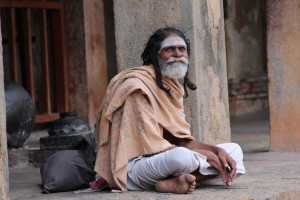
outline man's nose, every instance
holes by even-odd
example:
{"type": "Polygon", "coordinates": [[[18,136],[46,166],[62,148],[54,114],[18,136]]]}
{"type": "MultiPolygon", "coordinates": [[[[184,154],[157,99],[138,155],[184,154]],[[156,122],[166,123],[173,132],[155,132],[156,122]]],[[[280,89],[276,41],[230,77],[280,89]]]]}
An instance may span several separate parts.
{"type": "Polygon", "coordinates": [[[182,57],[182,52],[177,48],[175,48],[173,52],[173,55],[176,57],[182,57]]]}

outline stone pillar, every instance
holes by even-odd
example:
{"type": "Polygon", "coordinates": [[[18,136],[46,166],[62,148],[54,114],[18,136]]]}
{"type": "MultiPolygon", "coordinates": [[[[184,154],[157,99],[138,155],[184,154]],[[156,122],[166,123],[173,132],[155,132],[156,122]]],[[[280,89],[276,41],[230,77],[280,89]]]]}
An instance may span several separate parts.
{"type": "Polygon", "coordinates": [[[114,0],[115,21],[117,57],[117,65],[119,70],[130,67],[139,66],[143,63],[140,56],[150,35],[158,28],[169,26],[174,26],[184,31],[191,42],[190,74],[192,80],[194,80],[198,88],[196,91],[189,91],[189,96],[185,103],[185,107],[188,121],[191,125],[191,129],[194,136],[197,140],[208,143],[213,144],[230,141],[230,134],[227,81],[225,48],[224,25],[222,0],[142,0],[138,1],[134,0],[127,0],[125,4],[123,0],[114,0]]]}
{"type": "Polygon", "coordinates": [[[299,23],[300,13],[300,2],[295,0],[283,0],[279,1],[267,0],[267,50],[269,81],[269,94],[270,116],[270,150],[275,151],[300,151],[300,136],[299,132],[300,126],[300,105],[299,101],[300,97],[300,69],[299,65],[300,61],[300,27],[299,23]]]}
{"type": "Polygon", "coordinates": [[[104,17],[103,0],[89,0],[87,1],[83,1],[84,20],[85,40],[86,61],[87,77],[87,83],[88,105],[88,113],[90,125],[93,129],[95,124],[97,115],[98,114],[97,109],[99,109],[106,90],[107,84],[107,75],[106,52],[105,44],[104,21],[104,17]]]}
{"type": "Polygon", "coordinates": [[[9,187],[9,180],[8,175],[9,171],[8,166],[7,147],[6,130],[6,116],[5,101],[4,86],[3,55],[2,40],[1,29],[1,25],[0,27],[0,78],[0,199],[5,200],[9,199],[8,195],[9,187]]]}
{"type": "Polygon", "coordinates": [[[105,42],[104,25],[104,17],[103,0],[76,0],[63,0],[65,7],[65,16],[66,32],[68,55],[68,71],[69,89],[70,111],[76,111],[79,116],[83,117],[88,121],[91,128],[93,129],[96,120],[97,110],[100,106],[103,97],[107,86],[107,71],[105,42]]]}

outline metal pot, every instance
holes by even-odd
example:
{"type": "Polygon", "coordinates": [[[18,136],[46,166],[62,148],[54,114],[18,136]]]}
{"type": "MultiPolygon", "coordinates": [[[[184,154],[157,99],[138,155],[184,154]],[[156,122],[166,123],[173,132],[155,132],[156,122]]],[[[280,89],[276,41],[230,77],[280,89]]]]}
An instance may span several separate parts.
{"type": "Polygon", "coordinates": [[[58,136],[74,134],[81,133],[89,131],[89,128],[86,122],[83,118],[79,117],[78,117],[76,112],[62,112],[58,115],[60,115],[60,119],[54,121],[51,126],[48,130],[48,134],[51,136],[58,136]]]}

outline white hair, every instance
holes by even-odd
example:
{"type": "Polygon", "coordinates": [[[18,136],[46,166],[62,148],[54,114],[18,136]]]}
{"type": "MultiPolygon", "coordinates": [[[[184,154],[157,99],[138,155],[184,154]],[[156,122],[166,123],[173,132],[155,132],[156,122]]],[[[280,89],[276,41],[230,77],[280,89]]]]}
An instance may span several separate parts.
{"type": "Polygon", "coordinates": [[[188,65],[189,63],[187,58],[183,57],[178,58],[174,57],[170,57],[168,60],[164,60],[160,58],[158,58],[159,65],[161,69],[162,76],[165,76],[170,78],[181,79],[186,75],[188,69],[188,65]]]}

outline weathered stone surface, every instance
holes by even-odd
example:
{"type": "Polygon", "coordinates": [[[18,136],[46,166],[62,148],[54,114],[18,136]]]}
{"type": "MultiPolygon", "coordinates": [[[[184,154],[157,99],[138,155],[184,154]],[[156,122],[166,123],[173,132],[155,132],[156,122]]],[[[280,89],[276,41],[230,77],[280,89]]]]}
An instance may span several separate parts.
{"type": "Polygon", "coordinates": [[[224,21],[223,14],[223,1],[214,0],[200,1],[192,1],[191,8],[193,12],[192,18],[190,21],[187,17],[184,22],[186,24],[191,21],[190,27],[192,27],[190,34],[191,41],[194,45],[192,51],[191,63],[192,65],[190,73],[198,86],[196,93],[191,93],[191,98],[187,99],[187,104],[192,107],[193,113],[191,117],[192,127],[193,133],[198,140],[208,143],[213,144],[230,141],[229,111],[228,102],[228,94],[225,43],[224,21]]]}
{"type": "Polygon", "coordinates": [[[80,0],[76,1],[70,0],[63,0],[65,7],[66,42],[68,53],[68,82],[70,110],[75,110],[77,113],[88,121],[90,127],[93,128],[96,120],[97,111],[101,104],[107,85],[107,71],[105,41],[103,12],[103,1],[95,0],[84,1],[80,0]]]}
{"type": "MultiPolygon", "coordinates": [[[[3,63],[3,56],[2,52],[3,50],[2,46],[2,42],[0,44],[0,199],[6,200],[9,199],[8,194],[9,189],[8,182],[8,161],[7,148],[6,127],[6,118],[5,103],[4,84],[3,63]]],[[[0,40],[1,42],[2,40],[1,29],[1,25],[0,27],[0,40]]]]}
{"type": "Polygon", "coordinates": [[[41,182],[39,170],[35,168],[15,169],[11,170],[12,183],[14,183],[12,190],[10,191],[11,199],[18,200],[68,200],[97,200],[101,199],[110,200],[140,199],[155,200],[197,200],[201,199],[216,200],[264,200],[268,199],[273,200],[294,200],[299,199],[300,193],[300,171],[299,167],[300,163],[299,156],[299,152],[291,153],[266,152],[264,153],[253,153],[245,155],[246,176],[238,177],[230,187],[226,187],[220,182],[213,186],[203,185],[197,188],[193,193],[189,194],[158,193],[153,191],[132,191],[120,193],[101,192],[83,193],[65,192],[49,194],[42,194],[39,185],[41,182]],[[23,184],[26,179],[28,184],[23,184]]]}
{"type": "Polygon", "coordinates": [[[266,75],[266,64],[265,37],[265,22],[266,18],[265,13],[265,1],[255,0],[248,1],[232,0],[227,0],[225,5],[226,7],[225,14],[226,48],[227,66],[229,79],[234,78],[239,79],[253,77],[258,77],[266,75]]]}
{"type": "MultiPolygon", "coordinates": [[[[257,79],[261,77],[267,77],[266,41],[266,30],[265,26],[266,16],[265,1],[257,0],[246,1],[236,0],[223,1],[224,5],[226,47],[227,72],[229,83],[231,80],[250,79],[257,79]]],[[[230,98],[230,114],[234,116],[243,114],[256,112],[268,107],[267,93],[265,98],[258,97],[256,98],[230,98]]],[[[233,93],[230,89],[230,85],[229,84],[229,93],[233,93]]]]}
{"type": "Polygon", "coordinates": [[[18,149],[9,149],[8,152],[8,163],[10,168],[21,168],[25,167],[29,164],[28,153],[29,155],[29,150],[20,148],[18,149]]]}
{"type": "Polygon", "coordinates": [[[97,114],[106,90],[107,84],[107,72],[106,49],[105,43],[104,22],[104,14],[103,1],[95,0],[90,0],[88,1],[83,1],[83,5],[85,36],[85,48],[86,54],[85,58],[86,62],[87,78],[88,109],[89,126],[93,129],[96,122],[97,114]]]}
{"type": "Polygon", "coordinates": [[[88,121],[88,106],[87,99],[88,93],[87,84],[87,75],[86,70],[87,66],[85,56],[85,42],[84,23],[83,4],[83,0],[72,1],[74,0],[63,0],[65,11],[64,9],[65,17],[66,45],[68,53],[68,58],[67,62],[68,66],[68,80],[69,104],[69,109],[77,112],[79,116],[83,116],[88,121]]]}
{"type": "Polygon", "coordinates": [[[223,10],[222,0],[208,0],[204,1],[194,0],[167,0],[163,1],[153,0],[127,0],[125,4],[123,0],[114,0],[115,17],[117,64],[119,70],[130,67],[139,66],[143,63],[140,56],[150,35],[157,29],[168,26],[174,26],[184,31],[191,42],[190,75],[198,87],[196,92],[189,92],[189,97],[185,102],[185,107],[187,111],[187,120],[191,125],[192,133],[197,140],[213,144],[230,141],[230,133],[228,103],[228,97],[226,68],[224,27],[223,10]]]}
{"type": "Polygon", "coordinates": [[[300,61],[299,47],[300,41],[300,28],[298,20],[300,17],[300,1],[290,1],[286,0],[280,1],[267,0],[267,34],[268,56],[268,61],[269,79],[270,79],[269,88],[270,120],[271,150],[276,151],[300,151],[300,136],[299,132],[300,126],[300,105],[299,101],[300,97],[300,69],[299,65],[300,61]]]}

